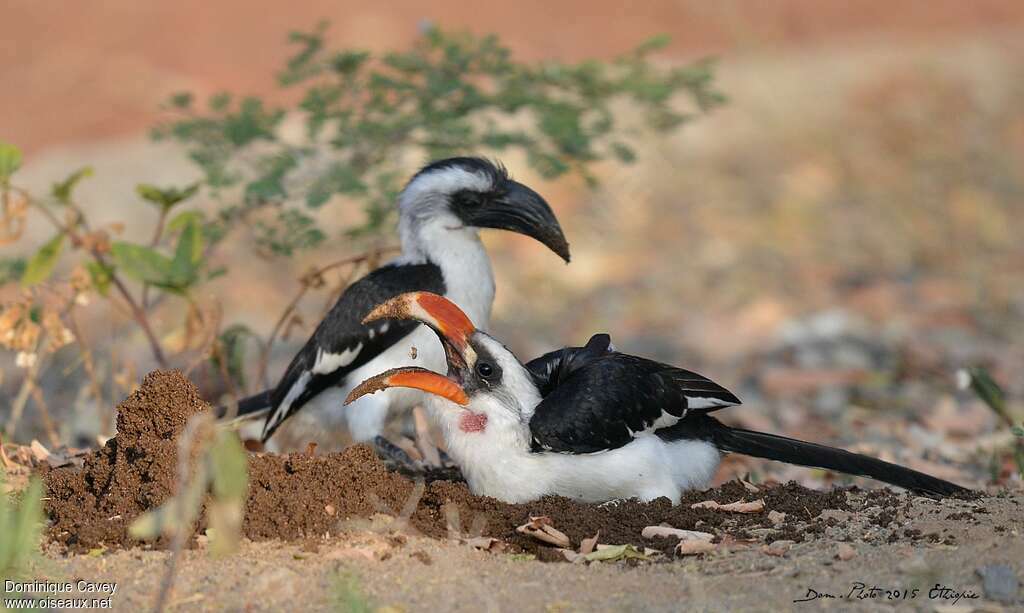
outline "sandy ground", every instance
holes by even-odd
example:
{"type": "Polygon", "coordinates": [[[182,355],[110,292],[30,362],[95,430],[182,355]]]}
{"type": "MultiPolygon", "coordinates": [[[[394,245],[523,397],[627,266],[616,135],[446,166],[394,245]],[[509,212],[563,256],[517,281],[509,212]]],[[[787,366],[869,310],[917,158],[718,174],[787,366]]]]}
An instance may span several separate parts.
{"type": "MultiPolygon", "coordinates": [[[[986,593],[976,569],[993,564],[1008,564],[1019,577],[1024,568],[1024,540],[1021,536],[1023,494],[974,502],[910,499],[909,512],[898,516],[899,531],[914,530],[955,538],[955,546],[937,542],[869,544],[870,531],[848,534],[854,557],[839,560],[839,543],[829,538],[794,545],[782,556],[768,555],[761,545],[736,544],[700,558],[583,565],[538,562],[412,535],[396,538],[386,522],[374,530],[347,533],[327,540],[294,544],[244,542],[240,554],[217,561],[201,550],[182,553],[179,575],[170,600],[172,610],[357,610],[356,603],[393,611],[705,611],[825,610],[854,611],[905,610],[958,612],[1020,610],[1020,605],[994,601],[995,592],[986,593]],[[916,597],[892,601],[884,591],[872,594],[872,586],[887,590],[919,590],[916,597]],[[840,597],[801,602],[812,590],[840,597]],[[989,513],[975,513],[980,503],[989,513]],[[936,584],[950,591],[934,591],[936,584]]],[[[70,557],[48,554],[43,565],[56,576],[118,582],[112,605],[120,611],[150,608],[170,557],[166,552],[132,550],[70,557]]]]}

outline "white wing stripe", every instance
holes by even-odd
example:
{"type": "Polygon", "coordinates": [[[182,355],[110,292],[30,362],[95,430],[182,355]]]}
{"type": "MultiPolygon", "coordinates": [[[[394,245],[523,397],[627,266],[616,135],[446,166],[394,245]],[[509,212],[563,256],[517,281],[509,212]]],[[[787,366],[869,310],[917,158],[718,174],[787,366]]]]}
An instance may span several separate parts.
{"type": "Polygon", "coordinates": [[[686,396],[688,408],[693,409],[700,409],[735,405],[736,404],[719,398],[709,397],[704,397],[686,396]]]}
{"type": "Polygon", "coordinates": [[[265,421],[263,432],[263,437],[266,437],[267,432],[279,425],[289,414],[290,408],[299,395],[305,390],[311,378],[311,372],[307,371],[302,373],[300,377],[292,386],[286,396],[266,422],[265,421]]]}
{"type": "Polygon", "coordinates": [[[318,349],[315,363],[311,371],[314,374],[319,374],[324,375],[329,374],[352,363],[358,356],[363,346],[363,342],[359,342],[356,346],[336,354],[324,352],[322,349],[318,349]]]}

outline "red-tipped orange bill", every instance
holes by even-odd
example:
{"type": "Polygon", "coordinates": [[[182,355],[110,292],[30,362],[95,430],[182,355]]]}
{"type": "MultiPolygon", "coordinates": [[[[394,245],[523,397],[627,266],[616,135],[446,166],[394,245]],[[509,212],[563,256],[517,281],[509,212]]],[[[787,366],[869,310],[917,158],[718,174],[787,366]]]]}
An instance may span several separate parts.
{"type": "Polygon", "coordinates": [[[347,405],[364,395],[394,387],[403,387],[417,389],[442,397],[454,403],[464,406],[469,403],[469,398],[461,386],[453,380],[428,370],[417,367],[404,367],[390,370],[366,380],[351,391],[345,401],[347,405]]]}
{"type": "Polygon", "coordinates": [[[395,297],[377,306],[363,320],[364,324],[381,319],[412,319],[426,324],[445,337],[457,347],[464,348],[476,328],[465,313],[455,304],[442,296],[428,292],[410,292],[395,297]]]}

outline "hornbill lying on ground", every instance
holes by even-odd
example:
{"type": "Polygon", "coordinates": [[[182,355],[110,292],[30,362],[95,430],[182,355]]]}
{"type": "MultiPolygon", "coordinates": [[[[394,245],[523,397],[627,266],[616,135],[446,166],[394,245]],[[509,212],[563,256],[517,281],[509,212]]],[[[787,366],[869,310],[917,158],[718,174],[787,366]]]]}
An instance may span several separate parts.
{"type": "Polygon", "coordinates": [[[305,407],[311,427],[322,430],[344,419],[354,441],[372,441],[392,455],[403,455],[380,436],[388,414],[408,410],[423,401],[425,395],[416,390],[398,389],[361,400],[355,410],[345,411],[341,402],[354,386],[375,373],[413,363],[440,370],[446,362],[441,348],[429,330],[413,321],[377,321],[365,325],[361,322],[374,306],[402,293],[421,290],[443,295],[460,306],[477,327],[487,329],[496,287],[490,261],[477,231],[482,228],[504,229],[533,237],[568,262],[570,258],[567,240],[549,204],[535,191],[511,179],[503,167],[480,158],[457,157],[428,164],[412,177],[399,196],[399,230],[402,252],[398,258],[373,271],[349,286],[290,364],[275,388],[239,401],[237,416],[267,414],[261,437],[265,443],[284,421],[305,407]]]}
{"type": "Polygon", "coordinates": [[[423,322],[437,333],[445,350],[448,364],[447,377],[420,367],[397,368],[366,380],[350,393],[348,403],[376,391],[400,387],[418,389],[433,394],[427,406],[443,430],[450,455],[458,462],[472,492],[515,503],[555,494],[590,503],[635,497],[646,501],[665,496],[677,504],[681,490],[704,487],[715,474],[722,452],[732,452],[874,478],[900,487],[932,495],[950,495],[965,492],[960,486],[901,466],[827,446],[723,425],[708,413],[741,402],[721,386],[696,373],[613,350],[608,335],[595,335],[586,346],[555,351],[524,365],[500,342],[475,328],[469,317],[450,301],[430,293],[418,292],[401,295],[377,307],[365,319],[366,323],[394,320],[423,322]]]}

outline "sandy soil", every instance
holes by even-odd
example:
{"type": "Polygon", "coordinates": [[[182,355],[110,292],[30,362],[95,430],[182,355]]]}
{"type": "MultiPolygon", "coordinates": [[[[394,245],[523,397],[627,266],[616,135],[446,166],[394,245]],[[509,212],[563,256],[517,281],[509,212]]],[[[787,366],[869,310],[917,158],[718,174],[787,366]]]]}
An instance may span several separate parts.
{"type": "MultiPolygon", "coordinates": [[[[589,566],[524,560],[512,554],[493,554],[465,545],[416,536],[394,538],[387,522],[378,522],[378,530],[351,532],[327,539],[295,544],[245,542],[240,554],[218,561],[203,551],[185,551],[171,601],[174,610],[277,610],[283,607],[350,610],[352,589],[360,591],[371,605],[409,611],[550,611],[807,610],[917,610],[930,611],[1015,610],[1015,606],[987,599],[977,569],[990,564],[1008,563],[1020,576],[1024,545],[1020,532],[1024,495],[986,500],[986,513],[975,513],[975,503],[902,498],[910,507],[899,515],[897,533],[916,530],[955,537],[956,545],[899,539],[892,543],[865,542],[872,528],[847,532],[855,556],[840,561],[838,541],[828,538],[793,545],[783,556],[768,555],[762,545],[735,544],[698,558],[632,563],[595,563],[589,566]],[[808,597],[808,589],[844,597],[860,582],[867,586],[860,594],[869,594],[872,585],[887,590],[920,589],[916,598],[889,602],[884,594],[862,599],[823,599],[799,604],[793,601],[808,597]],[[951,593],[928,595],[937,584],[968,595],[957,601],[951,593]],[[971,519],[950,519],[958,513],[972,514],[971,519]]],[[[125,610],[150,607],[170,554],[136,549],[93,556],[48,554],[46,563],[54,575],[118,582],[114,608],[125,610]]]]}

